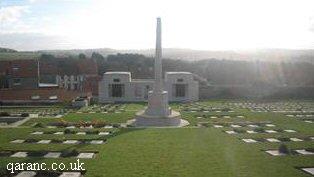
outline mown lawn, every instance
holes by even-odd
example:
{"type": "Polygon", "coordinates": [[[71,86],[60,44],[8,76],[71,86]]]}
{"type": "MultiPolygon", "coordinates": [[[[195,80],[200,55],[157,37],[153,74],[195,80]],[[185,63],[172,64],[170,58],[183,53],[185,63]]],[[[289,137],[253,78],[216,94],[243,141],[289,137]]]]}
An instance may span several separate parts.
{"type": "MultiPolygon", "coordinates": [[[[12,140],[17,139],[33,138],[38,139],[81,139],[82,136],[74,135],[30,135],[29,133],[33,131],[49,131],[52,129],[42,128],[33,128],[26,126],[16,128],[4,129],[0,129],[0,150],[53,150],[76,149],[79,151],[98,151],[96,158],[88,160],[82,160],[85,164],[87,172],[84,177],[123,177],[127,176],[134,177],[144,176],[151,177],[251,177],[311,177],[295,167],[314,167],[314,156],[293,155],[278,157],[274,157],[267,154],[262,150],[271,149],[277,149],[281,143],[272,143],[260,142],[252,144],[247,144],[239,139],[244,138],[289,137],[301,137],[314,135],[314,125],[303,122],[294,118],[290,118],[278,113],[255,113],[244,110],[236,110],[236,112],[230,113],[195,113],[183,112],[183,117],[191,122],[191,126],[183,128],[153,128],[145,129],[129,128],[113,129],[117,132],[112,137],[108,137],[107,143],[103,145],[89,145],[85,144],[77,145],[53,144],[48,145],[42,144],[25,144],[21,145],[8,143],[12,140]],[[292,129],[297,131],[297,133],[257,134],[246,134],[230,135],[225,133],[224,130],[232,130],[232,128],[213,128],[212,126],[200,128],[193,126],[200,122],[209,122],[211,125],[218,122],[242,122],[245,121],[257,122],[262,121],[271,121],[277,128],[284,129],[292,129]],[[205,114],[214,115],[225,114],[232,115],[242,115],[246,118],[237,118],[213,120],[207,118],[199,119],[195,118],[197,114],[205,114]]],[[[121,123],[134,117],[135,112],[144,107],[143,104],[129,104],[126,112],[102,114],[100,113],[71,113],[66,115],[63,119],[69,121],[74,121],[100,119],[112,123],[121,123]]],[[[8,162],[44,162],[48,163],[59,162],[75,162],[74,158],[47,159],[39,158],[7,158],[0,157],[0,167],[4,169],[8,162]]],[[[302,148],[314,148],[313,140],[304,142],[288,142],[284,143],[291,149],[302,148]]],[[[29,121],[24,125],[31,125],[39,121],[46,123],[59,119],[36,118],[29,121]]],[[[83,136],[84,139],[101,139],[102,137],[95,135],[83,136]]],[[[174,103],[173,107],[178,110],[181,106],[174,103]]],[[[216,106],[219,102],[204,102],[209,105],[212,103],[216,106]]],[[[63,129],[55,129],[62,131],[63,129]]]]}
{"type": "Polygon", "coordinates": [[[76,122],[81,120],[86,121],[101,120],[110,123],[123,123],[130,119],[133,119],[136,112],[137,111],[125,111],[127,112],[115,113],[109,113],[105,114],[101,113],[70,113],[64,116],[63,119],[70,122],[76,122]]]}

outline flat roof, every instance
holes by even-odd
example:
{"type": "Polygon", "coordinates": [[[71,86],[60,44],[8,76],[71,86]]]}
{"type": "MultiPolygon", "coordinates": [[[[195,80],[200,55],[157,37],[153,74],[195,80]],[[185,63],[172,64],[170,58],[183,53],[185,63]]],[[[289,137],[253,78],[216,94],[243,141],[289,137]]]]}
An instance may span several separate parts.
{"type": "Polygon", "coordinates": [[[119,71],[115,72],[116,71],[112,72],[106,72],[103,74],[130,74],[130,72],[117,72],[119,71]]]}
{"type": "Polygon", "coordinates": [[[166,74],[191,74],[193,73],[187,72],[166,72],[166,74]]]}
{"type": "Polygon", "coordinates": [[[153,82],[156,80],[152,79],[132,79],[131,82],[153,82]]]}

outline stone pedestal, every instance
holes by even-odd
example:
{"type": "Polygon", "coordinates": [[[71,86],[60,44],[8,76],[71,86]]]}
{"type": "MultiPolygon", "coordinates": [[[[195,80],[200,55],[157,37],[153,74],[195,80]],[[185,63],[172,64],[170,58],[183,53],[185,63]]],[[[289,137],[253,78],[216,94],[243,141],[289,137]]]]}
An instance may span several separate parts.
{"type": "Polygon", "coordinates": [[[185,126],[189,124],[188,121],[181,119],[180,113],[172,110],[170,108],[170,113],[168,116],[164,117],[158,116],[159,115],[154,116],[145,114],[146,110],[139,111],[136,115],[136,118],[130,121],[129,124],[130,124],[136,127],[181,127],[185,126]]]}
{"type": "Polygon", "coordinates": [[[145,111],[145,113],[146,115],[162,117],[168,117],[171,113],[171,111],[168,104],[168,95],[167,91],[163,91],[160,93],[155,93],[152,91],[151,90],[148,94],[148,107],[145,111]]]}

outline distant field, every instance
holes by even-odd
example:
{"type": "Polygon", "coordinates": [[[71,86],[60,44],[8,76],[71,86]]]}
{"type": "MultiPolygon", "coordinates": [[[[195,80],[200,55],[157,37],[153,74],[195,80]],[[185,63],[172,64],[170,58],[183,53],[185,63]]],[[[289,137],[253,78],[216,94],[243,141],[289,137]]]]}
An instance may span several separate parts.
{"type": "Polygon", "coordinates": [[[32,52],[0,52],[0,60],[15,60],[32,59],[37,59],[39,58],[41,54],[40,53],[32,52]]]}
{"type": "MultiPolygon", "coordinates": [[[[107,137],[107,142],[102,145],[79,144],[75,145],[59,144],[13,144],[8,142],[17,139],[25,139],[29,138],[42,139],[101,139],[96,135],[56,135],[52,134],[38,135],[30,135],[34,131],[54,131],[54,129],[46,128],[35,128],[30,126],[38,122],[45,124],[59,120],[58,118],[34,118],[17,128],[0,128],[0,150],[45,150],[58,151],[68,149],[76,149],[80,151],[99,151],[95,159],[83,160],[87,171],[84,177],[138,177],[142,176],[153,177],[252,177],[311,177],[297,167],[314,167],[314,155],[290,155],[275,157],[265,153],[264,150],[277,149],[281,143],[259,142],[250,144],[243,142],[241,138],[269,138],[314,137],[314,124],[304,122],[299,118],[285,116],[289,113],[259,112],[253,112],[245,108],[230,106],[231,112],[220,112],[221,104],[225,109],[229,101],[206,101],[189,106],[177,104],[171,106],[177,110],[181,110],[182,116],[190,122],[190,126],[183,128],[148,128],[144,129],[132,128],[124,128],[114,129],[114,136],[107,137]],[[214,128],[213,125],[221,123],[239,124],[246,122],[254,123],[269,122],[276,127],[267,127],[263,129],[274,129],[278,130],[291,129],[297,131],[296,133],[281,132],[272,134],[267,133],[250,134],[246,133],[230,135],[224,131],[235,129],[230,127],[214,128]],[[205,106],[217,109],[217,111],[191,111],[185,109],[204,107],[205,106]],[[223,115],[232,117],[213,119],[209,116],[223,116],[223,115]],[[196,125],[207,122],[207,127],[200,127],[196,125]],[[239,114],[243,118],[235,118],[239,114]]],[[[143,108],[143,104],[124,104],[115,109],[123,108],[126,112],[116,113],[78,113],[72,111],[61,119],[68,121],[91,120],[95,119],[104,120],[110,123],[121,123],[133,118],[136,111],[143,108]]],[[[75,158],[62,158],[56,159],[0,157],[0,168],[4,168],[8,162],[45,162],[49,164],[55,162],[73,162],[75,158]]],[[[300,142],[283,142],[290,149],[314,148],[313,140],[300,142]]],[[[301,109],[310,109],[314,102],[308,101],[301,109]]],[[[100,109],[100,107],[92,107],[77,111],[92,111],[100,109]]],[[[253,129],[248,127],[241,127],[242,131],[253,129]]],[[[56,128],[55,131],[64,131],[66,128],[56,128]]],[[[82,129],[73,129],[78,132],[82,129]]]]}

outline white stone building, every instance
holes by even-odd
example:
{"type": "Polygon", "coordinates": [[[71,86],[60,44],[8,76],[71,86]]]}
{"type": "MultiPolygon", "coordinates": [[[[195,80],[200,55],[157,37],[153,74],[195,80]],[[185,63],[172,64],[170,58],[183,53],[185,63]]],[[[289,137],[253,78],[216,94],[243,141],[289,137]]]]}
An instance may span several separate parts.
{"type": "MultiPolygon", "coordinates": [[[[99,83],[99,103],[118,102],[134,102],[147,101],[148,97],[148,92],[153,89],[154,81],[153,79],[131,79],[131,72],[105,72],[102,79],[99,83]]],[[[164,82],[164,88],[168,93],[168,100],[174,102],[182,102],[197,101],[199,98],[199,86],[198,81],[195,81],[192,73],[186,72],[166,72],[164,82]]]]}

